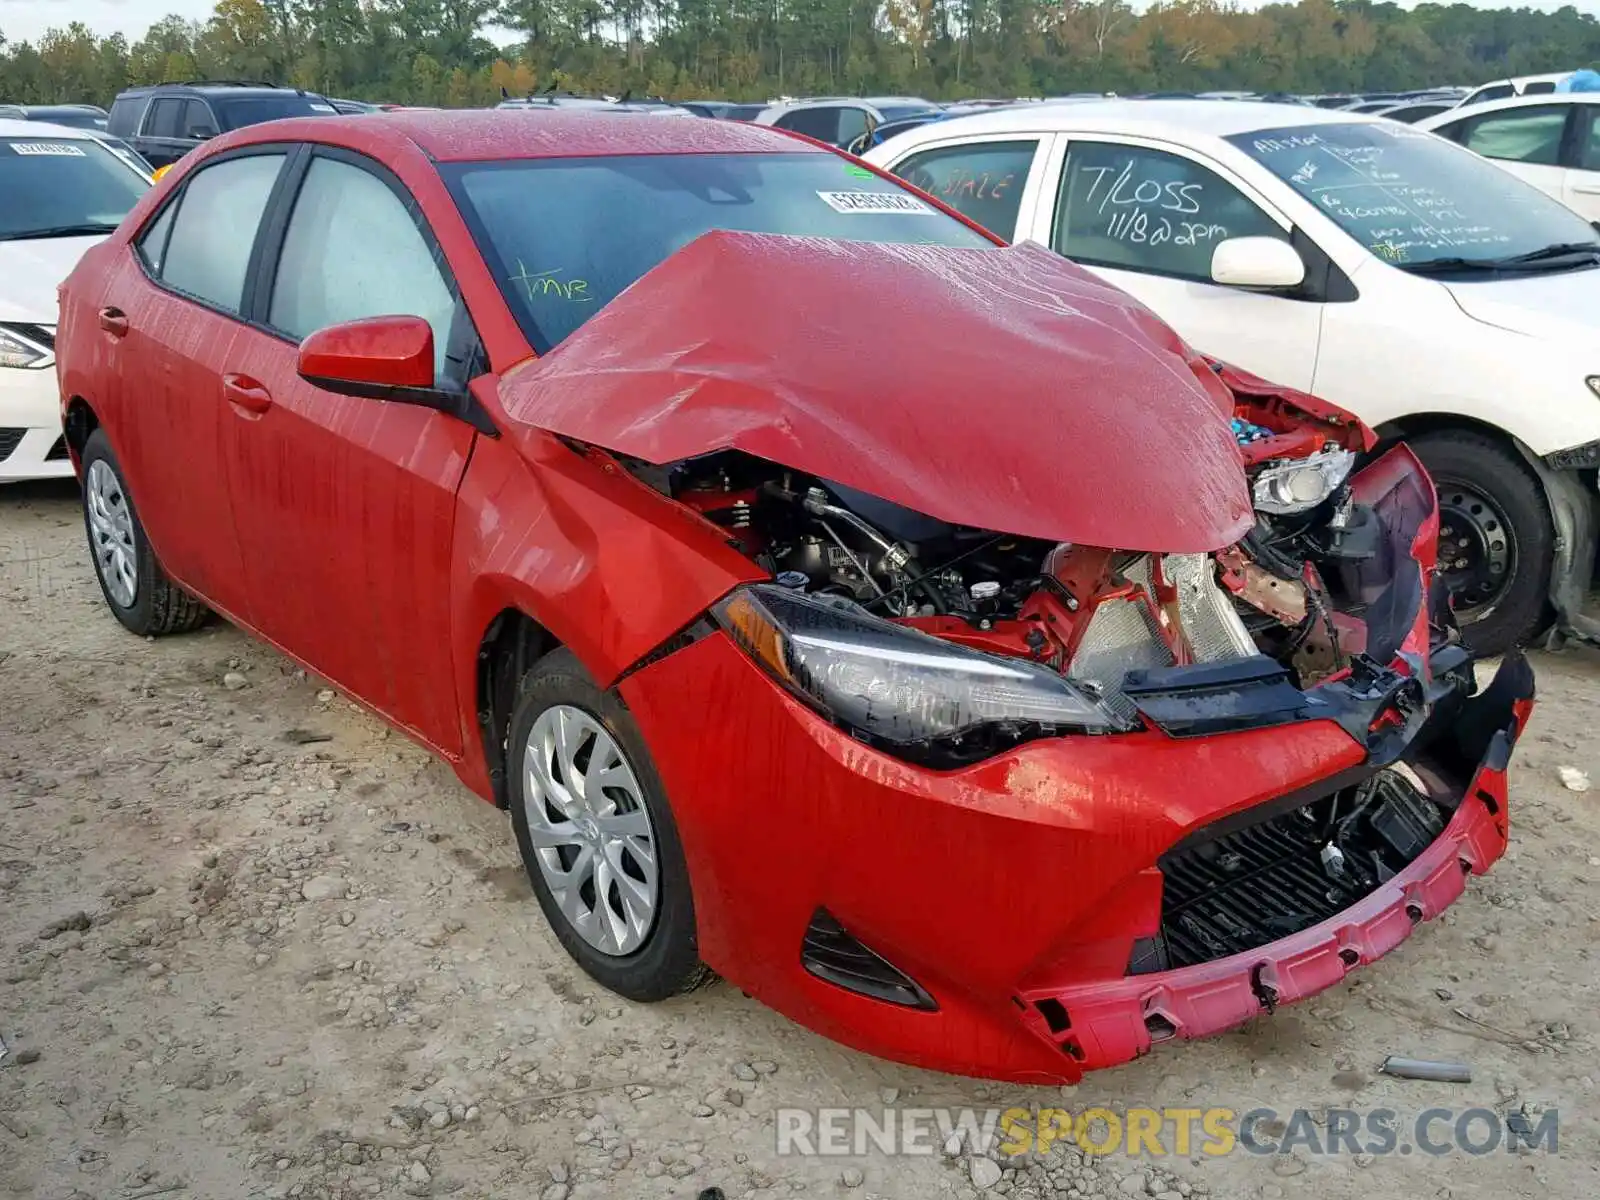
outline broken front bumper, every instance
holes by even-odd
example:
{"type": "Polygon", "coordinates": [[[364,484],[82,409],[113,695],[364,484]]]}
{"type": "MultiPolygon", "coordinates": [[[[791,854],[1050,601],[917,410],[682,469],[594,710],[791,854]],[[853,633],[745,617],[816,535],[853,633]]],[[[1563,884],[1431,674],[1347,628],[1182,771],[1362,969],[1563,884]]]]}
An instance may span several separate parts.
{"type": "Polygon", "coordinates": [[[1248,951],[1185,968],[1057,989],[1044,985],[1024,991],[1029,1027],[1085,1070],[1127,1062],[1166,1040],[1200,1037],[1227,1030],[1255,1016],[1315,994],[1341,981],[1350,970],[1383,956],[1408,937],[1417,925],[1438,915],[1464,892],[1466,875],[1483,873],[1503,854],[1509,833],[1506,772],[1512,747],[1530,715],[1534,689],[1531,669],[1519,655],[1505,660],[1490,688],[1445,715],[1452,723],[1430,757],[1439,778],[1460,786],[1457,808],[1441,834],[1403,870],[1363,898],[1319,924],[1248,951]],[[1468,762],[1475,764],[1463,778],[1461,772],[1468,762]]]}
{"type": "MultiPolygon", "coordinates": [[[[1393,686],[1398,674],[1380,672],[1391,692],[1333,704],[1334,685],[1299,694],[1299,705],[1259,703],[1233,732],[1152,728],[1136,734],[1042,739],[961,770],[937,771],[901,762],[860,743],[787,696],[721,633],[710,634],[627,677],[618,688],[645,735],[677,820],[691,879],[702,957],[730,982],[809,1028],[873,1054],[956,1073],[1031,1082],[1062,1082],[1141,1053],[1157,1038],[1214,1032],[1260,1011],[1269,988],[1275,1005],[1312,993],[1391,947],[1412,923],[1408,904],[1429,918],[1461,892],[1461,860],[1482,871],[1502,852],[1506,834],[1505,765],[1531,705],[1532,676],[1521,659],[1509,659],[1492,688],[1469,700],[1442,679],[1432,688],[1393,686]],[[1161,857],[1196,834],[1338,786],[1427,745],[1427,770],[1449,781],[1457,806],[1445,829],[1405,871],[1328,922],[1230,958],[1169,972],[1130,974],[1140,943],[1159,934],[1162,917],[1161,857]]],[[[1284,693],[1263,685],[1266,702],[1284,693]]]]}

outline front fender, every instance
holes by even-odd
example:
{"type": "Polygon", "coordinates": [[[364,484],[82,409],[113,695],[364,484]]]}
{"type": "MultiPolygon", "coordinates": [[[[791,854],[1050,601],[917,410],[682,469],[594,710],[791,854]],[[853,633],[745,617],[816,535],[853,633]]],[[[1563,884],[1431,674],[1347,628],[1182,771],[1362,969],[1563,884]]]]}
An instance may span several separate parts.
{"type": "Polygon", "coordinates": [[[516,438],[479,438],[459,494],[451,574],[456,586],[452,601],[451,634],[458,691],[463,698],[477,695],[477,654],[486,629],[507,608],[524,612],[575,654],[602,689],[611,686],[622,673],[698,618],[708,607],[740,583],[764,577],[759,568],[719,538],[713,526],[644,485],[603,454],[586,455],[540,431],[519,431],[516,438]]]}

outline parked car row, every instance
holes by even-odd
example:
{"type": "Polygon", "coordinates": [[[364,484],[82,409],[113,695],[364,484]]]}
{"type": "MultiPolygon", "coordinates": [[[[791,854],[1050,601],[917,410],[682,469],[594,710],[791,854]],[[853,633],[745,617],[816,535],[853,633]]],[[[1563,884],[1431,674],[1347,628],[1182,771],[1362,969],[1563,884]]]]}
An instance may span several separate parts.
{"type": "MultiPolygon", "coordinates": [[[[900,177],[774,127],[577,111],[420,113],[281,121],[225,132],[182,159],[65,279],[55,344],[65,445],[82,480],[90,554],[111,614],[136,635],[180,634],[217,612],[277,646],[443,757],[479,796],[507,808],[535,896],[559,941],[594,980],[637,1001],[689,991],[713,971],[802,1024],[865,1050],[932,1068],[1043,1083],[1133,1058],[1166,1040],[1203,1036],[1329,987],[1440,913],[1507,845],[1507,760],[1531,712],[1533,676],[1517,654],[1480,693],[1436,573],[1455,553],[1423,467],[1338,407],[1202,356],[1133,297],[993,219],[1055,213],[1096,262],[1124,266],[1115,245],[1181,244],[1180,280],[1198,252],[1236,289],[1278,285],[1296,254],[1313,312],[1366,287],[1363,234],[1314,256],[1318,202],[1296,197],[1297,154],[1349,174],[1403,128],[1328,115],[1316,135],[1252,128],[1292,110],[1237,105],[1204,154],[1147,131],[1079,146],[1075,127],[1000,132],[1013,113],[951,121],[931,134],[989,132],[995,144],[965,167],[925,154],[900,177]],[[1275,234],[1248,206],[1308,227],[1275,234]],[[1122,168],[1131,149],[1174,156],[1122,168]]],[[[1447,194],[1482,161],[1424,134],[1415,183],[1447,194]]],[[[1278,299],[1235,293],[1261,315],[1278,299]]],[[[1530,191],[1546,222],[1565,214],[1530,191]]]]}
{"type": "MultiPolygon", "coordinates": [[[[1541,629],[1552,609],[1568,629],[1588,631],[1578,609],[1592,556],[1593,467],[1600,466],[1600,431],[1589,418],[1600,379],[1592,363],[1595,232],[1464,157],[1374,118],[1251,103],[1102,100],[919,110],[913,97],[874,100],[874,112],[902,130],[868,157],[930,192],[1003,239],[1046,244],[1141,298],[1199,348],[1271,379],[1316,392],[1356,412],[1391,439],[1408,439],[1440,477],[1452,483],[1444,511],[1455,551],[1445,571],[1476,646],[1498,650],[1541,629]],[[1402,168],[1402,184],[1382,184],[1378,159],[1402,168]],[[1092,209],[1072,191],[1105,184],[1092,209]],[[1253,153],[1256,141],[1283,151],[1253,153]],[[1529,388],[1547,399],[1526,404],[1529,388]]],[[[1583,93],[1507,99],[1420,123],[1501,163],[1576,211],[1600,220],[1600,159],[1591,164],[1599,96],[1583,93]]],[[[120,98],[112,120],[132,129],[168,121],[159,106],[204,103],[208,120],[234,122],[290,104],[320,114],[324,102],[293,92],[230,84],[158,88],[120,98]]],[[[537,100],[564,110],[672,111],[657,102],[549,96],[537,100]]],[[[757,123],[793,129],[836,103],[816,100],[768,107],[757,123]]]]}

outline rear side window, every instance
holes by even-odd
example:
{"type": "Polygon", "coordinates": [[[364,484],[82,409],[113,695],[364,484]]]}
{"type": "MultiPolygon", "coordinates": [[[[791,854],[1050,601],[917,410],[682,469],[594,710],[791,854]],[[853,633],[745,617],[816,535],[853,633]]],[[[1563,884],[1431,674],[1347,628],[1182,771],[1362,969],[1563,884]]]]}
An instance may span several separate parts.
{"type": "Polygon", "coordinates": [[[1010,240],[1015,236],[1021,198],[1038,144],[1037,139],[988,142],[931,149],[911,156],[895,167],[893,173],[915,186],[931,194],[1000,237],[1010,240]]]}
{"type": "Polygon", "coordinates": [[[796,132],[830,144],[834,143],[838,136],[840,124],[840,112],[837,107],[819,107],[798,109],[782,115],[774,122],[778,127],[796,132]]]}
{"type": "Polygon", "coordinates": [[[428,321],[434,332],[436,370],[442,371],[456,301],[408,207],[381,179],[356,165],[319,157],[310,164],[287,228],[270,306],[269,324],[298,339],[326,326],[372,316],[415,315],[428,321]]]}
{"type": "Polygon", "coordinates": [[[240,311],[249,260],[259,222],[285,157],[278,153],[228,159],[200,169],[185,183],[158,275],[167,285],[233,313],[240,311]]]}
{"type": "Polygon", "coordinates": [[[137,250],[151,273],[160,277],[165,260],[166,250],[177,207],[174,203],[166,206],[159,217],[144,232],[137,241],[137,250]]]}
{"type": "Polygon", "coordinates": [[[1562,140],[1567,118],[1567,107],[1562,105],[1542,105],[1483,115],[1467,123],[1459,141],[1468,148],[1488,158],[1538,165],[1559,165],[1562,140]]]}
{"type": "Polygon", "coordinates": [[[137,135],[139,128],[139,120],[148,99],[143,95],[119,98],[114,101],[108,117],[108,133],[125,138],[137,135]]]}
{"type": "Polygon", "coordinates": [[[1600,107],[1585,106],[1581,111],[1577,153],[1578,157],[1577,166],[1581,169],[1593,171],[1600,170],[1600,107]]]}
{"type": "Polygon", "coordinates": [[[1522,95],[1551,94],[1555,92],[1556,85],[1554,81],[1536,81],[1525,86],[1522,91],[1522,95]]]}
{"type": "Polygon", "coordinates": [[[154,100],[146,119],[144,131],[145,136],[163,138],[175,138],[180,136],[185,102],[182,98],[166,97],[154,100]]]}

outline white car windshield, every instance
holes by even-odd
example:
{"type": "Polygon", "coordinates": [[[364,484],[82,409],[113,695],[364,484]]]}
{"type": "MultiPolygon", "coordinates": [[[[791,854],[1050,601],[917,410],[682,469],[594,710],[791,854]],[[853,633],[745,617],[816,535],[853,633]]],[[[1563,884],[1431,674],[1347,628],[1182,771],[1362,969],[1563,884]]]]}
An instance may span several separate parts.
{"type": "Polygon", "coordinates": [[[85,138],[54,137],[43,127],[38,136],[0,138],[0,241],[111,233],[151,185],[147,180],[97,141],[85,138]]]}
{"type": "Polygon", "coordinates": [[[1436,136],[1394,122],[1301,125],[1232,136],[1228,140],[1312,203],[1381,260],[1418,274],[1574,269],[1594,265],[1600,257],[1600,234],[1577,214],[1501,168],[1436,136]]]}

